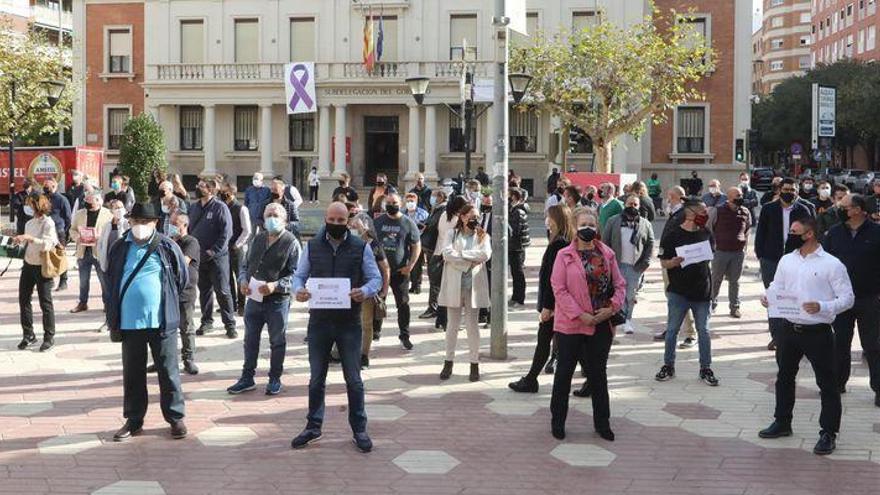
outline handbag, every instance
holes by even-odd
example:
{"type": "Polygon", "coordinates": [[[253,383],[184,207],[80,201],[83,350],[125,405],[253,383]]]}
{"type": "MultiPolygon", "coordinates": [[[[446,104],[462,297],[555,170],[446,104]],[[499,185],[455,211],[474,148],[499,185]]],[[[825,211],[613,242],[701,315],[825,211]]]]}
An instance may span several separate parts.
{"type": "Polygon", "coordinates": [[[380,297],[378,295],[374,297],[374,318],[379,320],[384,319],[387,315],[387,307],[385,299],[380,297]]]}
{"type": "MultiPolygon", "coordinates": [[[[140,260],[124,284],[120,293],[118,306],[121,310],[123,298],[133,280],[146,263],[148,260],[157,249],[160,241],[158,235],[154,235],[146,253],[140,260]]],[[[112,342],[122,342],[122,333],[120,328],[109,328],[110,337],[112,342]]]]}
{"type": "Polygon", "coordinates": [[[68,265],[64,245],[59,242],[49,251],[41,251],[41,273],[44,278],[52,279],[59,276],[67,271],[68,265]]]}

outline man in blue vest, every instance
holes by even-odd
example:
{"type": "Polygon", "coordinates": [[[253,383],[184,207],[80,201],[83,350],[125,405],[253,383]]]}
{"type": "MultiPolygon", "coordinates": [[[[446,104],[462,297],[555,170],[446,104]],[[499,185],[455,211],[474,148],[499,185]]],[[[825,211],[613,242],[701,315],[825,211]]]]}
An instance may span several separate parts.
{"type": "Polygon", "coordinates": [[[363,240],[350,234],[348,228],[348,210],[344,203],[334,202],[328,206],[325,217],[325,225],[305,247],[300,257],[294,278],[293,289],[298,302],[307,302],[312,296],[305,283],[311,278],[349,278],[351,304],[349,309],[311,309],[307,332],[311,375],[309,385],[309,408],[306,428],[291,442],[294,449],[303,448],[321,438],[325,404],[325,385],[332,346],[336,345],[339,351],[348,395],[349,422],[353,432],[353,443],[363,453],[372,451],[372,443],[366,431],[364,388],[360,375],[362,332],[360,315],[362,302],[378,293],[383,282],[371,249],[363,240]]]}

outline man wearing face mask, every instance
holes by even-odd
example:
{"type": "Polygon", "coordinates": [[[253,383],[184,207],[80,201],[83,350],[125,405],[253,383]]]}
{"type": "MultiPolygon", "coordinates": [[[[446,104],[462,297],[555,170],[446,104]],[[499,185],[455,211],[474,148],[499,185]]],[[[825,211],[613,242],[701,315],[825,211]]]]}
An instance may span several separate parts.
{"type": "Polygon", "coordinates": [[[396,194],[391,194],[386,197],[386,213],[374,221],[378,241],[383,247],[391,269],[391,275],[390,284],[396,305],[399,329],[399,338],[403,347],[407,350],[412,350],[409,331],[410,317],[409,296],[407,291],[410,274],[421,254],[420,233],[415,223],[400,212],[400,197],[396,194]]]}
{"type": "Polygon", "coordinates": [[[416,184],[409,192],[417,195],[418,201],[418,207],[428,211],[431,209],[430,200],[432,192],[431,188],[425,183],[425,179],[423,174],[420,173],[416,175],[416,184]]]}
{"type": "Polygon", "coordinates": [[[604,183],[599,186],[599,192],[600,204],[598,212],[598,216],[600,231],[604,229],[606,222],[612,217],[619,214],[623,211],[624,206],[622,202],[616,198],[616,186],[610,183],[604,183]]]}
{"type": "Polygon", "coordinates": [[[817,233],[821,243],[829,229],[835,225],[847,221],[846,212],[841,210],[840,204],[849,193],[849,188],[842,184],[836,184],[833,188],[832,198],[833,202],[832,206],[816,216],[818,228],[817,233]]]}
{"type": "Polygon", "coordinates": [[[752,226],[756,225],[757,219],[755,215],[755,210],[759,205],[759,199],[756,192],[750,185],[749,175],[744,172],[740,174],[740,180],[739,187],[742,194],[743,206],[749,211],[752,222],[752,226]]]}
{"type": "Polygon", "coordinates": [[[264,177],[262,173],[258,172],[253,175],[252,184],[245,191],[245,196],[244,205],[248,210],[250,218],[250,222],[254,230],[262,226],[263,219],[262,214],[271,197],[271,191],[264,183],[264,177]]]}
{"type": "Polygon", "coordinates": [[[545,202],[544,212],[546,214],[550,207],[554,206],[563,202],[564,198],[564,192],[565,188],[571,185],[570,180],[564,177],[560,177],[557,181],[555,190],[550,194],[545,202]]]}
{"type": "Polygon", "coordinates": [[[129,177],[121,175],[117,175],[112,177],[111,176],[110,191],[104,196],[104,203],[108,204],[113,200],[119,200],[124,204],[126,211],[130,211],[135,201],[135,196],[133,191],[128,185],[129,177]]]}
{"type": "Polygon", "coordinates": [[[875,395],[874,404],[880,408],[880,307],[877,303],[880,292],[877,282],[880,278],[880,226],[870,221],[867,201],[862,195],[850,194],[843,199],[839,206],[843,223],[830,228],[822,244],[827,253],[837,258],[845,265],[855,296],[854,307],[838,315],[832,324],[834,331],[835,362],[837,367],[836,377],[840,393],[845,393],[851,370],[851,351],[854,328],[857,321],[862,350],[869,368],[869,385],[875,395]]]}
{"type": "Polygon", "coordinates": [[[125,441],[143,432],[143,424],[147,409],[147,358],[149,348],[157,369],[160,392],[159,396],[163,417],[171,426],[171,436],[178,440],[188,435],[184,422],[185,408],[178,367],[177,333],[180,322],[180,296],[187,284],[188,274],[183,254],[176,243],[156,230],[159,215],[152,203],[135,203],[129,216],[131,230],[112,246],[108,259],[107,282],[114,304],[107,305],[107,318],[112,340],[122,343],[122,354],[125,425],[114,434],[113,441],[125,441]]]}
{"type": "Polygon", "coordinates": [[[232,221],[232,236],[229,242],[230,290],[234,306],[239,316],[244,316],[245,302],[238,289],[238,275],[240,265],[247,252],[248,242],[252,234],[252,230],[249,211],[247,207],[238,202],[236,197],[237,189],[235,185],[229,184],[218,196],[229,208],[232,221]]]}
{"type": "MultiPolygon", "coordinates": [[[[194,375],[198,374],[199,370],[194,360],[195,344],[195,328],[193,319],[195,304],[197,297],[196,289],[198,284],[199,267],[201,250],[197,239],[189,234],[189,217],[181,213],[175,213],[171,219],[168,236],[175,241],[183,253],[188,275],[188,281],[180,296],[180,323],[179,330],[181,337],[181,355],[184,365],[183,369],[187,374],[194,375]]],[[[156,372],[156,365],[154,364],[148,367],[148,373],[156,372]]]]}
{"type": "Polygon", "coordinates": [[[708,226],[715,238],[717,249],[711,264],[712,280],[712,311],[717,307],[717,300],[722,282],[726,278],[728,282],[728,294],[730,314],[732,318],[741,318],[739,290],[739,280],[742,274],[749,233],[752,223],[751,217],[743,202],[741,189],[732,187],[727,190],[727,200],[725,205],[710,212],[710,221],[708,226]]]}
{"type": "Polygon", "coordinates": [[[272,181],[270,188],[271,192],[270,203],[274,203],[279,205],[284,208],[287,214],[285,228],[292,233],[295,237],[299,238],[299,214],[296,205],[285,195],[286,185],[284,179],[277,175],[272,181]]]}
{"type": "Polygon", "coordinates": [[[176,202],[176,211],[186,215],[188,211],[188,206],[187,202],[174,195],[174,188],[171,181],[164,181],[158,185],[158,194],[153,200],[154,205],[161,213],[161,217],[159,224],[160,227],[167,223],[168,216],[172,213],[164,203],[176,202]]]}
{"type": "MultiPolygon", "coordinates": [[[[411,192],[405,196],[405,215],[415,222],[420,232],[420,234],[424,232],[428,216],[428,212],[419,206],[418,194],[411,192]]],[[[413,270],[410,275],[410,287],[409,292],[412,294],[419,294],[421,290],[422,274],[424,262],[424,252],[422,252],[413,270]]]]}
{"type": "Polygon", "coordinates": [[[708,192],[702,195],[702,202],[709,208],[716,208],[725,204],[728,197],[722,194],[720,181],[714,179],[709,182],[708,192]]]}
{"type": "Polygon", "coordinates": [[[232,216],[227,205],[215,197],[220,187],[216,180],[208,178],[200,181],[197,186],[200,199],[190,206],[190,232],[198,241],[201,249],[198,284],[201,310],[201,324],[196,334],[200,336],[210,332],[213,326],[214,293],[216,296],[227,337],[231,339],[237,337],[232,299],[230,292],[229,254],[228,247],[232,234],[232,216]]]}
{"type": "MultiPolygon", "coordinates": [[[[50,178],[44,181],[44,191],[50,202],[52,210],[50,215],[55,225],[58,238],[61,246],[66,246],[68,239],[68,234],[70,229],[72,217],[70,204],[66,198],[57,192],[58,185],[55,180],[50,178]]],[[[67,289],[68,275],[66,271],[60,275],[56,291],[63,291],[67,289]]]]}
{"type": "Polygon", "coordinates": [[[814,178],[808,177],[802,180],[801,192],[800,197],[808,201],[812,201],[813,199],[817,197],[817,193],[814,178]]]}
{"type": "Polygon", "coordinates": [[[103,231],[112,220],[113,214],[107,209],[102,207],[103,199],[99,192],[92,191],[83,198],[86,208],[77,211],[73,218],[70,234],[71,238],[76,244],[76,254],[79,277],[79,296],[78,303],[71,313],[87,312],[92,268],[95,268],[102,292],[102,297],[106,302],[108,290],[105,283],[104,275],[94,250],[103,231]]]}
{"type": "Polygon", "coordinates": [[[26,205],[26,199],[35,191],[33,181],[29,178],[25,178],[22,185],[22,190],[15,193],[12,199],[12,207],[15,212],[16,224],[16,235],[24,234],[26,223],[33,218],[34,212],[32,208],[26,205]]]}
{"type": "Polygon", "coordinates": [[[341,194],[345,194],[346,201],[350,202],[357,203],[359,198],[355,189],[350,186],[350,176],[344,172],[339,175],[338,183],[338,187],[334,189],[331,198],[336,198],[341,194]]]}
{"type": "Polygon", "coordinates": [[[374,205],[377,198],[383,197],[392,194],[396,194],[397,192],[396,188],[388,182],[387,176],[383,173],[377,173],[375,181],[375,186],[371,190],[368,197],[368,205],[374,205]]]}
{"type": "Polygon", "coordinates": [[[72,211],[75,211],[84,207],[84,176],[82,172],[78,170],[74,170],[71,174],[71,185],[64,194],[70,205],[72,211]],[[73,205],[78,205],[78,208],[73,205]]]}
{"type": "Polygon", "coordinates": [[[528,221],[528,206],[523,200],[519,190],[510,190],[509,195],[509,223],[508,261],[512,283],[512,295],[508,304],[511,309],[520,309],[525,307],[526,280],[525,281],[524,266],[526,249],[530,244],[530,235],[528,221]]]}
{"type": "MultiPolygon", "coordinates": [[[[661,234],[660,243],[668,235],[673,232],[684,222],[685,212],[683,207],[686,200],[685,191],[681,186],[674,186],[667,191],[667,196],[668,218],[661,234]]],[[[694,319],[691,311],[687,311],[685,314],[683,333],[685,337],[679,347],[683,349],[693,347],[696,342],[696,330],[694,326],[694,319]]],[[[654,335],[654,340],[658,341],[665,340],[666,336],[666,329],[654,335]]],[[[668,271],[664,268],[662,272],[664,284],[664,288],[668,287],[669,282],[668,271]]]]}
{"type": "Polygon", "coordinates": [[[826,181],[820,181],[818,185],[817,194],[818,195],[811,200],[818,216],[823,214],[823,213],[834,205],[834,201],[832,197],[832,186],[826,181]]]}
{"type": "Polygon", "coordinates": [[[438,306],[437,302],[442,274],[442,260],[438,255],[439,260],[435,260],[434,253],[438,241],[439,231],[439,223],[446,211],[447,203],[447,194],[442,188],[434,191],[431,197],[431,212],[420,238],[425,258],[428,264],[429,294],[428,307],[424,313],[419,316],[420,319],[432,319],[437,317],[438,306]]]}
{"type": "MultiPolygon", "coordinates": [[[[761,276],[765,288],[770,286],[777,270],[777,266],[782,256],[796,249],[796,239],[789,234],[792,223],[804,219],[813,217],[809,209],[802,203],[797,200],[797,182],[791,178],[786,178],[781,181],[780,186],[779,200],[770,202],[763,206],[756,229],[754,245],[755,255],[759,259],[761,276]]],[[[771,336],[771,340],[768,344],[768,350],[776,350],[775,336],[778,325],[777,318],[771,318],[769,322],[769,329],[771,336]]]]}
{"type": "Polygon", "coordinates": [[[654,378],[658,381],[667,381],[675,377],[676,337],[688,309],[693,313],[698,339],[700,372],[698,378],[708,385],[716,387],[719,383],[711,368],[711,345],[708,325],[710,314],[711,286],[711,274],[710,261],[702,261],[682,266],[685,259],[678,254],[677,249],[681,247],[708,241],[714,253],[715,247],[714,237],[706,228],[709,218],[705,204],[699,201],[688,201],[683,208],[685,217],[681,225],[661,239],[660,256],[662,267],[668,271],[669,284],[666,290],[668,311],[667,327],[665,343],[664,364],[654,378]]]}

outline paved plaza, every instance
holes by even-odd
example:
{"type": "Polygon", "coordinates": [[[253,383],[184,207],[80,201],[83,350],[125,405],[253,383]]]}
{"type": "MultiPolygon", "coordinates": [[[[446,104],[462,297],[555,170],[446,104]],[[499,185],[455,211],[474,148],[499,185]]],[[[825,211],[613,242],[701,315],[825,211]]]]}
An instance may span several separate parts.
{"type": "MultiPolygon", "coordinates": [[[[112,434],[122,423],[122,382],[119,344],[110,343],[107,333],[96,333],[103,317],[95,283],[89,312],[70,315],[76,299],[77,275],[71,271],[71,288],[54,299],[58,318],[57,346],[48,353],[14,350],[20,336],[17,299],[18,265],[0,279],[0,493],[138,494],[423,494],[740,494],[876,494],[880,483],[880,409],[875,408],[856,336],[853,377],[843,398],[844,416],[836,453],[823,459],[810,452],[818,434],[819,397],[809,365],[804,361],[799,378],[793,437],[772,441],[758,439],[757,431],[771,422],[776,364],[767,349],[766,319],[758,301],[761,290],[755,258],[748,259],[742,321],[726,317],[726,297],[712,320],[714,367],[721,386],[712,389],[698,380],[697,348],[680,351],[675,380],[659,384],[652,379],[662,361],[662,344],[653,342],[651,334],[664,325],[666,312],[658,263],[649,271],[637,309],[637,334],[618,337],[609,361],[612,425],[618,440],[606,443],[592,431],[590,400],[572,398],[565,442],[550,436],[549,398],[553,376],[542,374],[540,394],[519,395],[506,387],[526,371],[534,349],[537,315],[534,309],[537,269],[546,241],[540,238],[528,252],[529,310],[510,311],[510,359],[504,362],[482,361],[482,382],[468,383],[464,339],[451,381],[439,382],[445,339],[426,319],[413,321],[414,352],[405,352],[397,343],[393,303],[369,369],[364,371],[370,432],[376,445],[373,454],[360,454],[351,446],[341,368],[333,367],[328,379],[328,407],[323,440],[302,451],[290,450],[290,439],[303,428],[307,404],[308,362],[304,338],[307,313],[299,303],[291,315],[283,394],[272,398],[262,394],[268,368],[268,339],[264,337],[256,392],[233,397],[224,391],[240,374],[243,342],[227,340],[221,331],[197,339],[200,375],[183,377],[190,437],[174,442],[160,414],[155,376],[150,377],[151,406],[143,435],[127,443],[112,443],[112,434]]],[[[423,312],[427,295],[413,296],[413,315],[423,312]]],[[[483,330],[483,351],[488,354],[488,330],[483,330]]]]}

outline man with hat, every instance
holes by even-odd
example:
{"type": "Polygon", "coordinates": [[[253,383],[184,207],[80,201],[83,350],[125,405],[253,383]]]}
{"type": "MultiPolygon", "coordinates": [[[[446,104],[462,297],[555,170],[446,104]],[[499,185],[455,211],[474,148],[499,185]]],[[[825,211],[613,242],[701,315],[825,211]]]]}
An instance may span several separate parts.
{"type": "Polygon", "coordinates": [[[187,265],[181,250],[174,241],[158,232],[156,228],[160,215],[152,203],[136,203],[128,216],[131,227],[112,247],[108,256],[107,283],[113,303],[107,306],[107,318],[112,340],[122,343],[122,352],[125,425],[113,435],[114,441],[124,441],[141,433],[148,403],[147,382],[147,352],[148,346],[157,369],[160,389],[160,403],[164,419],[171,425],[171,436],[176,439],[184,438],[188,432],[184,423],[184,401],[178,366],[177,333],[180,321],[180,295],[186,287],[188,278],[187,265]]]}

